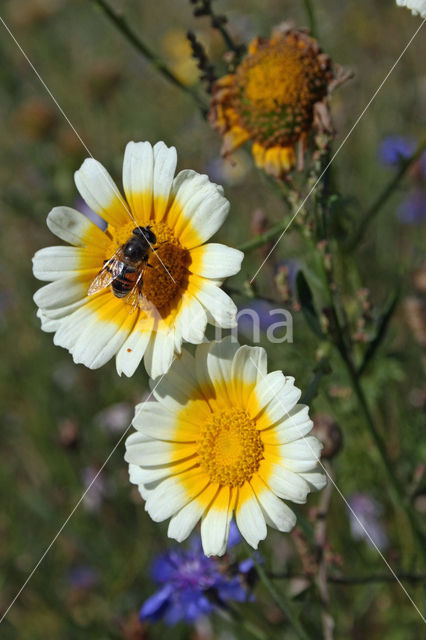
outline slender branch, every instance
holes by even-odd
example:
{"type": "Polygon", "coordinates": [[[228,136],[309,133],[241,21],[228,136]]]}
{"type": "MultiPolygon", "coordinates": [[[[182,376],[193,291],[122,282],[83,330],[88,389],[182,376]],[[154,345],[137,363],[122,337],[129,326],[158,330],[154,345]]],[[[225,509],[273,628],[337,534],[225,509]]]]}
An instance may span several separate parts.
{"type": "Polygon", "coordinates": [[[316,21],[313,6],[311,0],[303,0],[309,24],[309,28],[312,35],[312,36],[317,37],[317,32],[316,21]]]}
{"type": "Polygon", "coordinates": [[[254,561],[259,578],[269,592],[273,600],[289,622],[293,627],[300,639],[305,640],[309,640],[309,636],[303,627],[298,618],[289,599],[282,593],[277,591],[263,567],[258,561],[255,554],[251,554],[254,561]]]}
{"type": "Polygon", "coordinates": [[[129,25],[123,16],[117,12],[104,0],[92,0],[104,13],[123,35],[152,65],[157,70],[172,84],[191,97],[200,109],[204,118],[206,116],[207,110],[205,103],[194,90],[182,83],[178,78],[157,55],[143,42],[139,36],[129,25]]]}
{"type": "Polygon", "coordinates": [[[420,143],[414,153],[408,158],[402,161],[399,170],[381,192],[362,217],[360,224],[356,233],[349,245],[350,250],[355,248],[363,238],[369,226],[376,216],[382,207],[387,201],[409,169],[420,157],[426,148],[426,137],[420,143]]]}
{"type": "Polygon", "coordinates": [[[238,45],[233,39],[225,26],[227,23],[227,19],[225,15],[219,15],[214,12],[211,2],[211,0],[190,0],[191,4],[196,5],[193,11],[195,17],[209,16],[212,28],[216,29],[220,33],[227,48],[235,53],[239,58],[243,52],[246,50],[244,45],[238,45]]]}

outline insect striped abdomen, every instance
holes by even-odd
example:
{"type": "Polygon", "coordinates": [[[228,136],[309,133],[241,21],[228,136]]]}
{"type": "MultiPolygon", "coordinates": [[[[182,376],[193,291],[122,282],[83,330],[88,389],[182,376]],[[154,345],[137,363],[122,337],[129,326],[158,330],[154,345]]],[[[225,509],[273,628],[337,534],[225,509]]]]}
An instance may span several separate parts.
{"type": "Polygon", "coordinates": [[[111,286],[114,294],[116,297],[121,298],[126,297],[134,287],[138,278],[139,272],[136,268],[126,265],[121,262],[121,267],[119,271],[113,281],[111,286]]]}

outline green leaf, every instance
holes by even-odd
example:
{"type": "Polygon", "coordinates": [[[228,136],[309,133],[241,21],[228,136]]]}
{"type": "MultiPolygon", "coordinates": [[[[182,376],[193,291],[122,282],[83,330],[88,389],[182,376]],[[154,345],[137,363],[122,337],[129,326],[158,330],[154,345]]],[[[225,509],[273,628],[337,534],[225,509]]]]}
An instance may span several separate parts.
{"type": "Polygon", "coordinates": [[[299,302],[301,306],[304,317],[310,329],[319,337],[324,338],[324,336],[317,313],[314,306],[312,293],[308,283],[303,272],[299,271],[296,280],[296,284],[299,302]]]}

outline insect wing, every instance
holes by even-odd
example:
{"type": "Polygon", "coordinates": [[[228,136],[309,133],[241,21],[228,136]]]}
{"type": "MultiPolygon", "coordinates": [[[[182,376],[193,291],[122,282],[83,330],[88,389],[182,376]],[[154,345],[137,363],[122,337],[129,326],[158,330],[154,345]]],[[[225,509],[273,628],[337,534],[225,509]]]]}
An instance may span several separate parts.
{"type": "Polygon", "coordinates": [[[111,258],[107,261],[91,283],[88,290],[88,295],[92,295],[108,287],[120,273],[122,266],[122,248],[120,247],[111,258]]]}
{"type": "Polygon", "coordinates": [[[143,273],[144,270],[142,269],[138,276],[137,280],[126,298],[126,302],[131,308],[132,312],[136,311],[139,307],[142,283],[143,273]]]}

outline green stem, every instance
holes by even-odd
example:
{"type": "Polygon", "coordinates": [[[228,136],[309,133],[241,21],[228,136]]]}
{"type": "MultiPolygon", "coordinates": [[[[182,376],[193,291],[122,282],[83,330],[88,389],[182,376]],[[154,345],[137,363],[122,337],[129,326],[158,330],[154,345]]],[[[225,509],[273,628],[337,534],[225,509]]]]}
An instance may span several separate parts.
{"type": "Polygon", "coordinates": [[[316,22],[313,6],[311,0],[303,0],[306,12],[308,19],[310,32],[313,37],[317,37],[317,33],[316,22]]]}
{"type": "Polygon", "coordinates": [[[293,627],[299,637],[303,640],[309,640],[309,636],[301,624],[294,610],[290,600],[282,593],[278,592],[274,585],[266,573],[262,565],[258,561],[254,553],[252,555],[258,575],[263,584],[270,594],[273,600],[277,606],[285,616],[293,627]]]}
{"type": "Polygon", "coordinates": [[[387,454],[386,447],[382,437],[377,430],[373,419],[363,390],[352,362],[347,356],[347,354],[341,354],[350,377],[351,383],[363,412],[370,434],[373,440],[387,474],[390,484],[391,491],[390,492],[395,505],[403,510],[410,524],[414,536],[423,554],[426,548],[426,538],[419,526],[410,506],[400,487],[387,454]]]}
{"type": "Polygon", "coordinates": [[[258,235],[254,238],[238,246],[238,249],[244,252],[248,252],[260,247],[274,239],[282,233],[288,224],[287,220],[273,225],[270,229],[263,233],[258,235]]]}
{"type": "Polygon", "coordinates": [[[381,192],[365,213],[362,218],[357,231],[350,243],[348,248],[352,249],[356,247],[364,237],[369,226],[376,216],[382,207],[393,193],[408,170],[420,157],[426,148],[426,137],[420,143],[415,152],[408,158],[402,161],[399,170],[381,192]]]}
{"type": "Polygon", "coordinates": [[[217,20],[217,16],[216,16],[211,9],[210,17],[211,16],[212,27],[218,31],[219,31],[226,46],[235,53],[240,56],[244,48],[245,47],[239,47],[234,41],[225,27],[217,20]]]}
{"type": "Polygon", "coordinates": [[[390,494],[395,505],[403,510],[410,524],[414,537],[423,553],[426,548],[425,544],[426,542],[425,536],[420,528],[408,502],[400,487],[387,454],[385,443],[380,433],[377,429],[369,408],[360,380],[348,348],[344,333],[340,323],[339,316],[335,304],[333,292],[330,283],[329,277],[325,269],[324,263],[320,260],[322,266],[323,278],[325,284],[331,310],[333,325],[336,335],[331,337],[332,343],[334,337],[335,344],[347,370],[351,384],[363,413],[370,435],[375,445],[383,466],[386,472],[390,486],[390,494]]]}
{"type": "Polygon", "coordinates": [[[130,43],[147,59],[151,62],[152,66],[168,80],[172,84],[191,97],[200,109],[204,118],[207,112],[207,108],[204,102],[195,91],[181,82],[178,78],[167,66],[140,38],[135,31],[131,28],[123,17],[118,13],[104,0],[91,0],[97,4],[104,13],[130,43]]]}

